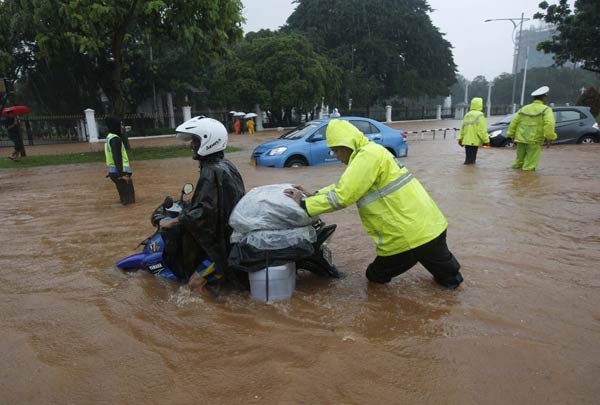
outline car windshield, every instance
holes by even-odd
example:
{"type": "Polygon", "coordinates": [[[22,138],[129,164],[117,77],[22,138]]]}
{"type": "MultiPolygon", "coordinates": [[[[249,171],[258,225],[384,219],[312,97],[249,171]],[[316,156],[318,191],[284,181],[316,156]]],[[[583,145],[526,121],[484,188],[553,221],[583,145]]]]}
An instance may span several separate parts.
{"type": "Polygon", "coordinates": [[[516,114],[517,113],[510,115],[495,123],[494,125],[501,124],[510,124],[510,123],[516,114]]]}
{"type": "Polygon", "coordinates": [[[319,122],[309,122],[296,128],[286,133],[278,138],[283,139],[294,140],[299,139],[310,133],[316,128],[322,124],[319,122]]]}

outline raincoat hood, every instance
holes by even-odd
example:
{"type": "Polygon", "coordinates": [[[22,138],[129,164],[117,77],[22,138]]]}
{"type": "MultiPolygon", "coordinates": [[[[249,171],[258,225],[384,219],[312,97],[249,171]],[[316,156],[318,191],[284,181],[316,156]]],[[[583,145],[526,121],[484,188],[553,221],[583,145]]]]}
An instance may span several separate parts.
{"type": "Polygon", "coordinates": [[[483,109],[483,99],[478,97],[476,97],[472,99],[471,103],[470,110],[482,111],[483,109]]]}
{"type": "Polygon", "coordinates": [[[326,138],[327,146],[331,148],[333,147],[342,146],[347,147],[355,151],[369,143],[369,140],[364,134],[348,121],[336,119],[329,122],[326,132],[326,138]]]}

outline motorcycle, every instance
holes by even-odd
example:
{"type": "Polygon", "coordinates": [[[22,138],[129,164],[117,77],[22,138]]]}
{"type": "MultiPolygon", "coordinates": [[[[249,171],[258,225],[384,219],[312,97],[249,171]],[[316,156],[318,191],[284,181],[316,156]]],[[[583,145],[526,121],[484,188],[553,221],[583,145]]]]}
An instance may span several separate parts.
{"type": "MultiPolygon", "coordinates": [[[[151,221],[156,230],[154,234],[140,243],[136,248],[143,246],[142,252],[131,255],[118,261],[115,266],[123,270],[144,270],[164,278],[180,282],[187,282],[187,279],[177,276],[172,267],[172,259],[166,249],[166,242],[160,229],[159,223],[162,218],[176,218],[182,210],[190,202],[184,201],[184,196],[193,192],[194,186],[190,183],[186,183],[182,188],[180,197],[176,202],[169,195],[153,215],[151,221]]],[[[331,251],[326,242],[333,234],[337,226],[336,224],[327,225],[319,219],[313,224],[317,237],[310,252],[296,257],[292,254],[286,254],[286,260],[295,261],[297,269],[304,269],[322,277],[340,278],[340,274],[333,262],[331,251]]],[[[204,258],[196,268],[203,270],[216,265],[208,258],[204,258]]],[[[217,271],[205,277],[209,284],[219,279],[220,275],[217,271]]],[[[247,268],[257,263],[244,263],[243,261],[233,268],[239,271],[243,268],[247,268]]]]}

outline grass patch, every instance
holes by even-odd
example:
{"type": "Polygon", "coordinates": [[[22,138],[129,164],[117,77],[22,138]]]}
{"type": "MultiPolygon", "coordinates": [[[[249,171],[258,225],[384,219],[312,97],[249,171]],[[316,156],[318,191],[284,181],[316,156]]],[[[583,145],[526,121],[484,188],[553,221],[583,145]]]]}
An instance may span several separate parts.
{"type": "MultiPolygon", "coordinates": [[[[15,162],[6,157],[0,159],[0,169],[9,168],[49,166],[57,165],[105,162],[105,158],[103,150],[96,152],[92,152],[61,154],[39,155],[28,156],[23,158],[18,162],[15,162]]],[[[136,161],[161,159],[183,157],[191,157],[191,153],[189,146],[169,145],[170,146],[150,147],[143,147],[131,149],[128,153],[130,159],[135,166],[136,161]]],[[[227,147],[225,152],[234,152],[242,149],[233,147],[227,147]]]]}

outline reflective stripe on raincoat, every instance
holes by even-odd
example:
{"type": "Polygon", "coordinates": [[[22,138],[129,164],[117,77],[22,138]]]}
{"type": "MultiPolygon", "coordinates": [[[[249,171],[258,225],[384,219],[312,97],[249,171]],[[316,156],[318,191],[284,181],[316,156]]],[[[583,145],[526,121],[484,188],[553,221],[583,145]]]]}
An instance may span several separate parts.
{"type": "Polygon", "coordinates": [[[535,100],[534,102],[521,108],[512,120],[508,129],[507,136],[513,139],[518,143],[543,145],[544,140],[552,141],[557,138],[555,131],[555,121],[552,109],[544,104],[541,100],[535,100]]]}
{"type": "Polygon", "coordinates": [[[378,256],[388,256],[400,253],[420,246],[439,236],[447,227],[447,221],[437,206],[416,178],[383,147],[367,139],[356,127],[344,120],[331,120],[326,133],[328,147],[343,146],[353,149],[348,165],[337,185],[333,184],[320,190],[313,196],[305,200],[307,211],[312,216],[341,209],[356,203],[364,228],[375,242],[378,256]]]}
{"type": "Polygon", "coordinates": [[[462,145],[479,146],[483,144],[487,144],[490,142],[488,133],[487,132],[487,125],[485,117],[482,111],[483,107],[483,99],[476,97],[472,99],[470,110],[465,116],[459,133],[458,140],[461,141],[462,145]]]}

